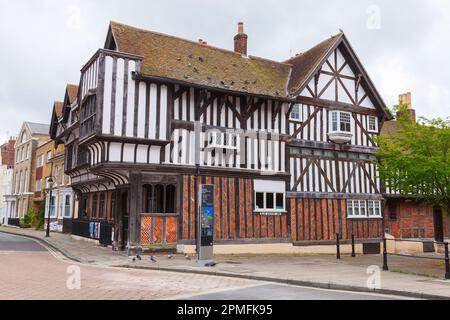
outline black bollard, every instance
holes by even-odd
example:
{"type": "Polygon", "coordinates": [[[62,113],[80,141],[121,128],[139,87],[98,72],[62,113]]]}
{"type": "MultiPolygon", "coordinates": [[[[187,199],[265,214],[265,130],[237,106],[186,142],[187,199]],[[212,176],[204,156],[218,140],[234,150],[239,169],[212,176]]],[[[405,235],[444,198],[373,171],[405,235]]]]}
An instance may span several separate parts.
{"type": "Polygon", "coordinates": [[[338,232],[336,235],[336,244],[337,250],[336,257],[338,260],[341,259],[340,250],[340,235],[338,232]]]}
{"type": "Polygon", "coordinates": [[[389,271],[387,259],[387,240],[384,236],[383,239],[383,270],[385,271],[389,271]]]}
{"type": "Polygon", "coordinates": [[[448,243],[446,242],[444,243],[445,251],[445,279],[450,279],[450,265],[449,252],[448,243]]]}
{"type": "Polygon", "coordinates": [[[355,238],[353,233],[352,235],[352,253],[351,255],[352,257],[356,257],[355,246],[355,238]]]}

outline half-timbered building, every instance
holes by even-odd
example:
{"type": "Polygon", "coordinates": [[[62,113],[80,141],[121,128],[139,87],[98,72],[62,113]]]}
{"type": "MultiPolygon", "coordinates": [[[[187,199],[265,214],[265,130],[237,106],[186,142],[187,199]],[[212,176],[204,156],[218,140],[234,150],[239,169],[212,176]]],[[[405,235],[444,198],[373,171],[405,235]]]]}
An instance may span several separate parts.
{"type": "Polygon", "coordinates": [[[391,118],[383,101],[344,34],[340,33],[282,63],[252,56],[247,54],[247,38],[242,22],[234,39],[234,52],[214,47],[201,40],[195,42],[111,22],[104,48],[97,51],[82,69],[77,98],[74,102],[66,101],[62,121],[52,121],[51,137],[66,146],[66,172],[70,177],[79,202],[78,218],[73,221],[73,232],[108,242],[104,237],[111,237],[115,248],[127,248],[132,252],[146,246],[178,245],[178,249],[189,251],[195,246],[197,219],[196,213],[198,184],[211,184],[215,185],[214,236],[218,250],[228,251],[241,245],[251,252],[271,247],[281,251],[306,245],[326,245],[335,240],[337,232],[344,242],[353,235],[366,241],[380,238],[383,232],[383,198],[374,161],[375,139],[385,121],[391,118]]]}

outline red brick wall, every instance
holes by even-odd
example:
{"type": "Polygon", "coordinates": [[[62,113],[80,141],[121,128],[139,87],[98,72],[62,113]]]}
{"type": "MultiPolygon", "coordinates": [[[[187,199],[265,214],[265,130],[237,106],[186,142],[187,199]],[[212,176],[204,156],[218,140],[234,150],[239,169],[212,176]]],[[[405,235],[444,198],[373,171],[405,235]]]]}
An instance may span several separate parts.
{"type": "Polygon", "coordinates": [[[353,233],[356,239],[378,239],[382,237],[383,233],[383,219],[347,219],[346,206],[346,200],[339,199],[291,199],[291,219],[292,237],[293,241],[324,241],[336,239],[336,233],[340,234],[342,240],[350,240],[353,233]]]}
{"type": "MultiPolygon", "coordinates": [[[[402,200],[388,200],[388,205],[385,206],[385,211],[384,213],[386,221],[386,226],[388,230],[388,233],[397,238],[434,238],[434,225],[433,208],[414,202],[409,202],[402,200]],[[395,202],[397,219],[392,221],[389,217],[389,204],[395,202]]],[[[446,222],[444,216],[444,233],[445,231],[445,226],[446,222]]]]}
{"type": "MultiPolygon", "coordinates": [[[[215,204],[214,209],[215,213],[214,226],[215,240],[235,240],[250,239],[257,240],[274,239],[283,240],[290,239],[290,235],[288,227],[288,219],[287,215],[279,216],[262,216],[253,212],[254,207],[253,200],[253,184],[252,179],[220,177],[201,177],[201,183],[206,184],[213,184],[215,187],[215,204]]],[[[194,176],[183,176],[182,181],[182,193],[181,214],[179,218],[181,240],[186,241],[191,241],[195,240],[195,223],[194,176]]]]}

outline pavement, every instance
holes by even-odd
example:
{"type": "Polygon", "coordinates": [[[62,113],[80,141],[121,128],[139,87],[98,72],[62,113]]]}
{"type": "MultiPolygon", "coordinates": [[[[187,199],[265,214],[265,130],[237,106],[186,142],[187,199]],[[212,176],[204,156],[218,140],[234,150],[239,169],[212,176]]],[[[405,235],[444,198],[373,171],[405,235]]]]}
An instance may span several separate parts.
{"type": "MultiPolygon", "coordinates": [[[[216,267],[210,268],[204,268],[198,267],[194,257],[187,258],[181,255],[165,256],[155,256],[156,262],[152,262],[148,256],[134,262],[122,253],[114,252],[109,248],[104,248],[92,243],[73,239],[70,235],[54,233],[48,239],[44,237],[44,232],[6,227],[0,227],[0,232],[7,232],[31,237],[42,242],[61,253],[68,259],[87,265],[119,268],[129,270],[142,271],[146,270],[175,272],[185,278],[182,273],[190,273],[192,277],[201,275],[225,277],[250,281],[269,282],[273,284],[307,287],[311,290],[326,289],[351,291],[352,294],[369,293],[386,294],[413,298],[434,299],[450,299],[450,281],[443,280],[444,268],[440,265],[432,265],[441,262],[431,261],[431,265],[424,260],[389,256],[389,263],[393,272],[381,271],[379,267],[382,263],[381,255],[353,257],[343,256],[341,260],[336,260],[334,256],[317,255],[309,256],[281,256],[276,255],[258,256],[215,256],[216,267]],[[421,270],[427,270],[429,276],[420,276],[406,273],[421,273],[421,270]]],[[[245,296],[251,296],[252,290],[243,289],[231,289],[245,296]]],[[[284,297],[290,297],[299,293],[290,293],[283,291],[284,297]]],[[[260,288],[270,292],[270,286],[260,288]]],[[[222,292],[218,295],[227,298],[226,294],[222,292]]],[[[315,296],[311,291],[310,296],[315,296]]],[[[316,295],[321,296],[322,292],[316,295]]]]}
{"type": "Polygon", "coordinates": [[[56,251],[31,239],[12,234],[0,233],[0,300],[7,300],[111,300],[152,300],[156,299],[193,300],[275,300],[283,299],[298,300],[315,300],[319,299],[334,300],[395,300],[404,298],[376,294],[335,291],[310,288],[236,278],[197,274],[187,276],[183,273],[152,270],[141,270],[84,264],[72,261],[56,251]]]}

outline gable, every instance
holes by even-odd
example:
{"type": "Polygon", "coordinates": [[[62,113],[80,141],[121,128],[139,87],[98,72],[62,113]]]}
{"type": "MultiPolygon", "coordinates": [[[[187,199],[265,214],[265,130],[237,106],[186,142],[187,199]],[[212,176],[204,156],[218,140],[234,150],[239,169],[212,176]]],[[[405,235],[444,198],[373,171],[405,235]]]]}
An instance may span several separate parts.
{"type": "MultiPolygon", "coordinates": [[[[299,83],[297,91],[291,93],[297,97],[305,97],[311,99],[330,101],[353,107],[360,107],[377,110],[383,117],[389,120],[392,119],[392,115],[388,112],[385,104],[359,59],[344,34],[340,34],[334,42],[332,46],[328,45],[328,51],[323,55],[321,60],[314,66],[309,66],[312,71],[303,83],[299,83]]],[[[322,54],[326,51],[322,49],[322,54]]]]}
{"type": "Polygon", "coordinates": [[[307,84],[305,88],[301,91],[300,96],[343,103],[371,109],[375,109],[376,102],[367,93],[368,88],[363,80],[363,75],[352,66],[352,62],[348,60],[350,59],[345,57],[341,46],[338,46],[320,66],[315,76],[307,84]]]}

